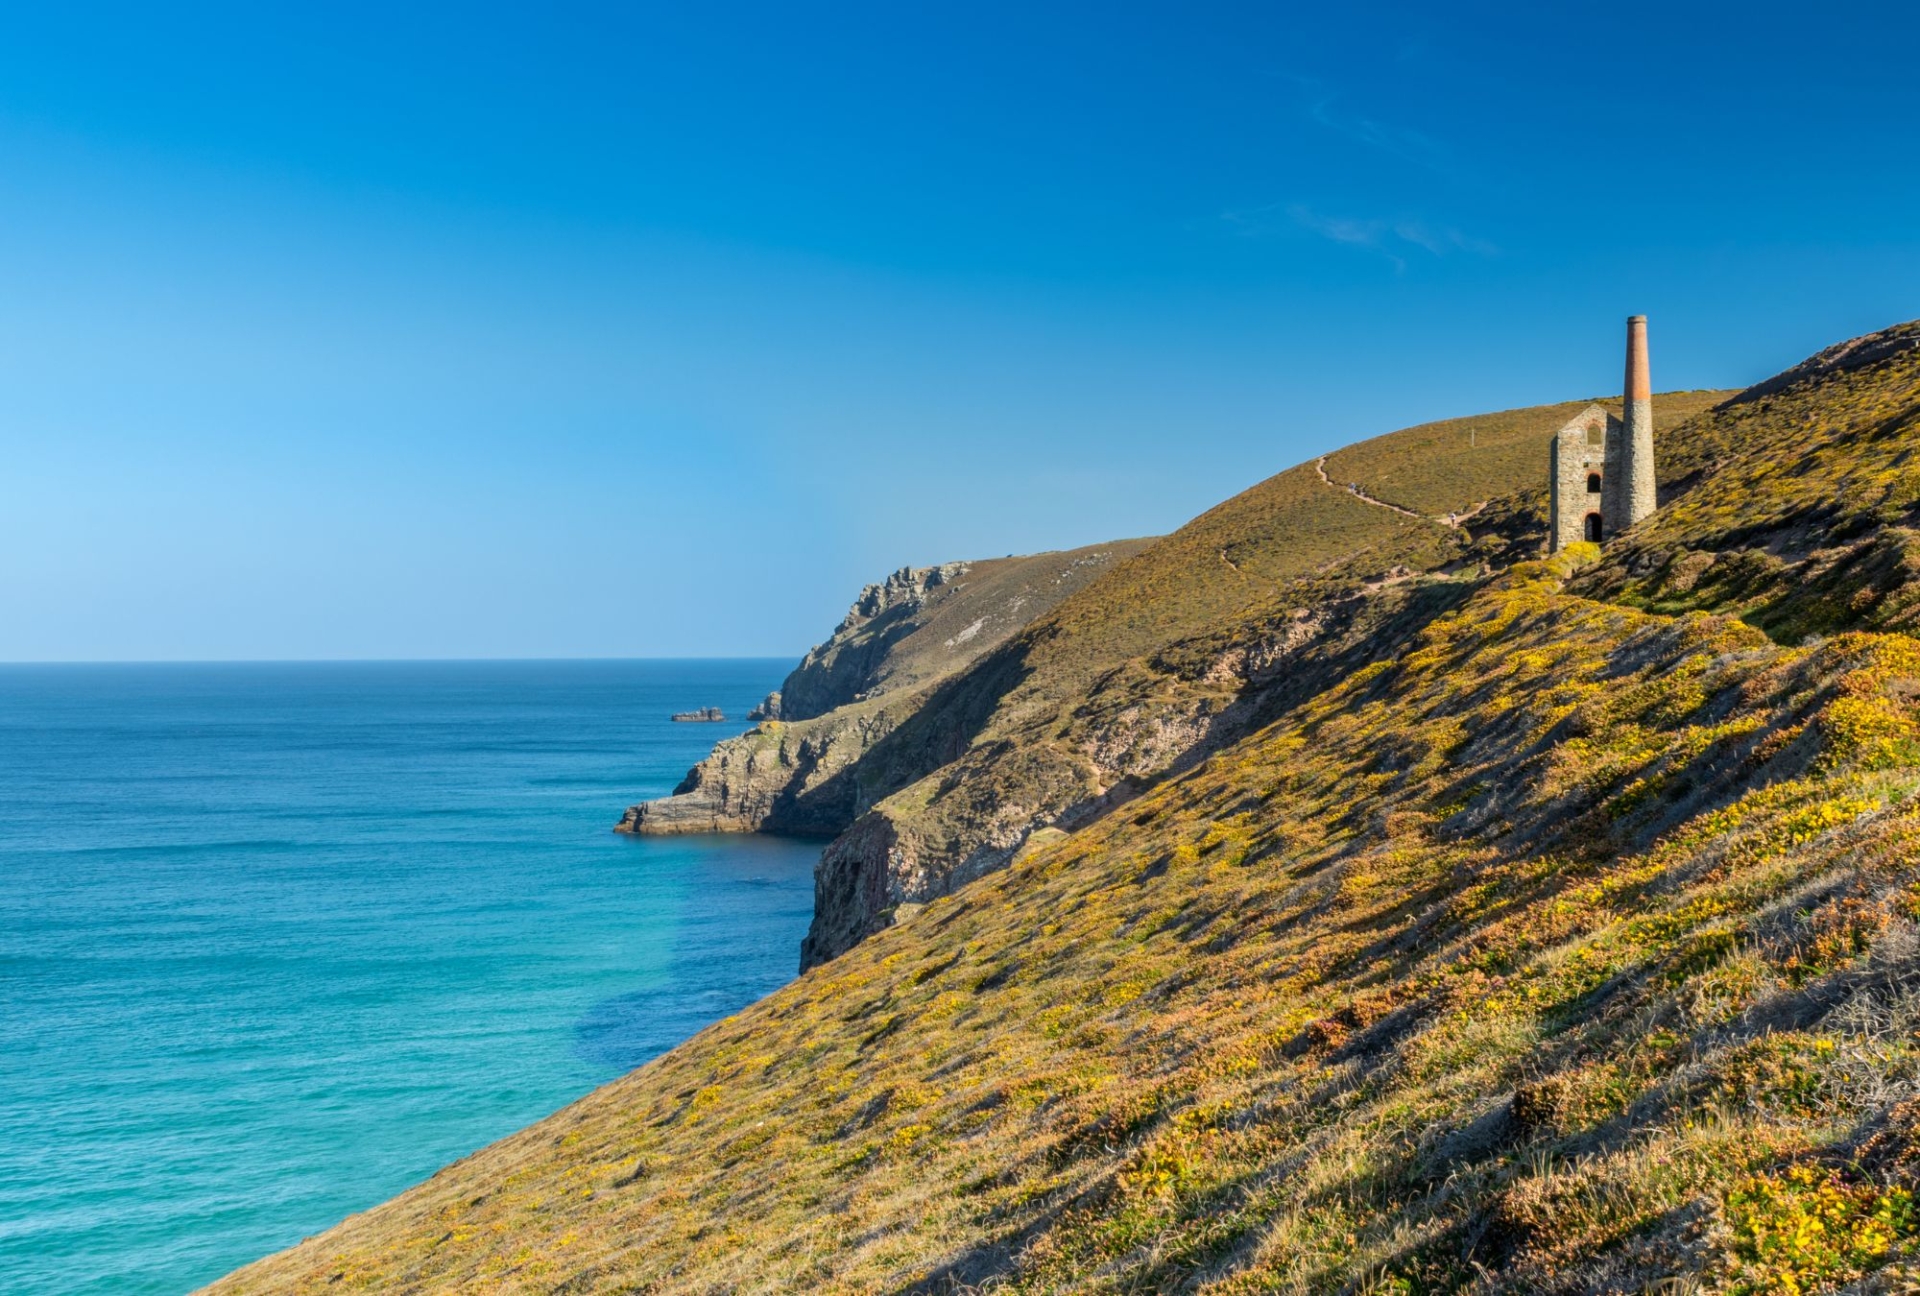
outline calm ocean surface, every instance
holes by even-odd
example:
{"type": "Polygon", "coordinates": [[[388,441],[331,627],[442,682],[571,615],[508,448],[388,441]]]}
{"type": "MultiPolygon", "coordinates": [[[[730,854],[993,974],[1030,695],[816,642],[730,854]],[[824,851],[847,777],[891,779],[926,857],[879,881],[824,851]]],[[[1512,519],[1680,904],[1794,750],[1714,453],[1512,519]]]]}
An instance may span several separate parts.
{"type": "Polygon", "coordinates": [[[631,840],[609,830],[627,803],[667,791],[714,740],[746,725],[672,725],[668,712],[713,703],[737,717],[782,679],[787,661],[0,667],[0,1289],[10,1293],[180,1293],[375,1203],[642,1062],[793,977],[810,908],[815,844],[746,838],[631,840]]]}

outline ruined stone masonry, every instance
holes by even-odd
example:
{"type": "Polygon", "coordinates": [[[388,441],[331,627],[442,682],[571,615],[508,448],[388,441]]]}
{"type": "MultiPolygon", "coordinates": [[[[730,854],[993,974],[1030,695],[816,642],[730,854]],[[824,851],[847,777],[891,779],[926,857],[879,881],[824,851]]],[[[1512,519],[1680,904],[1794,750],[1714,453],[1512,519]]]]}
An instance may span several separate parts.
{"type": "Polygon", "coordinates": [[[1632,526],[1655,510],[1655,464],[1645,315],[1629,317],[1624,396],[1624,420],[1611,417],[1599,405],[1591,405],[1556,433],[1550,447],[1550,486],[1549,553],[1580,541],[1602,542],[1632,526]]]}
{"type": "Polygon", "coordinates": [[[1550,447],[1550,504],[1549,553],[1583,540],[1599,541],[1605,529],[1603,505],[1607,445],[1618,440],[1621,423],[1595,403],[1556,432],[1550,447]]]}

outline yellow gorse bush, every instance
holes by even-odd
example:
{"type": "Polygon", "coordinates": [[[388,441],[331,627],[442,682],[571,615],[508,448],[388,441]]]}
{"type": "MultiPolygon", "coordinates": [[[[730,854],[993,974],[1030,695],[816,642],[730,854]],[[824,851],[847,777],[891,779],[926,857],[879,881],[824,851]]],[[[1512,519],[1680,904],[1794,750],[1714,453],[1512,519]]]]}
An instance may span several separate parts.
{"type": "Polygon", "coordinates": [[[1848,1182],[1838,1171],[1801,1164],[1779,1175],[1744,1177],[1727,1194],[1725,1212],[1734,1237],[1733,1291],[1744,1293],[1780,1293],[1795,1296],[1859,1278],[1883,1260],[1896,1244],[1920,1234],[1920,1211],[1911,1190],[1903,1187],[1881,1188],[1869,1182],[1848,1182]]]}

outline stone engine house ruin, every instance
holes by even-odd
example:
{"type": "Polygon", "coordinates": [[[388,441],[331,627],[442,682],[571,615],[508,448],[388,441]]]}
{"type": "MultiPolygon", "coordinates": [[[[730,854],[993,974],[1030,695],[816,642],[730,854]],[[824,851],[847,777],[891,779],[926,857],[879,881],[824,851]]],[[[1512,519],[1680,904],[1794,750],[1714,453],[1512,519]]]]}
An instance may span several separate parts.
{"type": "Polygon", "coordinates": [[[1579,541],[1604,542],[1653,512],[1656,506],[1654,445],[1645,316],[1629,317],[1623,415],[1617,419],[1595,403],[1556,432],[1550,446],[1550,497],[1548,547],[1550,554],[1579,541]]]}

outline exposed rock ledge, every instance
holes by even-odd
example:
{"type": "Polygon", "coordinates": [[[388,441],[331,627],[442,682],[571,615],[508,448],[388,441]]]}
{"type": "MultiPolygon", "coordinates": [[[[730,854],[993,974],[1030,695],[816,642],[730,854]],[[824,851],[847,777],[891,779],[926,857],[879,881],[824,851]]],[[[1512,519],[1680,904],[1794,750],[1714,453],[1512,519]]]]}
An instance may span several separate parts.
{"type": "Polygon", "coordinates": [[[881,704],[847,709],[803,723],[767,721],[748,733],[719,742],[707,759],[692,768],[670,796],[630,806],[616,828],[620,832],[655,835],[690,833],[767,831],[805,835],[833,835],[863,809],[848,768],[894,727],[903,708],[881,704]]]}
{"type": "Polygon", "coordinates": [[[863,589],[829,639],[817,646],[753,714],[758,728],[720,743],[667,797],[633,805],[616,827],[638,835],[753,830],[829,837],[842,831],[881,798],[953,758],[937,737],[907,734],[883,750],[875,750],[932,697],[941,683],[991,650],[1118,560],[1137,552],[1146,542],[1126,541],[1071,551],[901,570],[863,589]]]}

